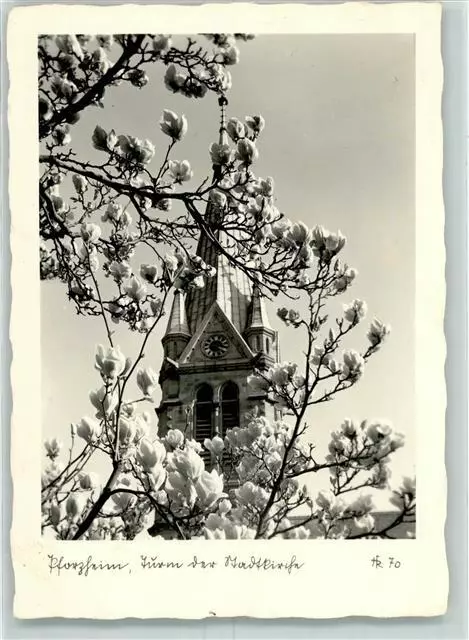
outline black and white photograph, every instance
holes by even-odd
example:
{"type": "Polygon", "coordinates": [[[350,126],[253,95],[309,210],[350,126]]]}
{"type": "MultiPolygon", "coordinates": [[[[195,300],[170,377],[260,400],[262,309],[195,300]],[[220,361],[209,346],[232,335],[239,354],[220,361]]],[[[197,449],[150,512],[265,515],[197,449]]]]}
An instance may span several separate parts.
{"type": "Polygon", "coordinates": [[[57,34],[38,39],[39,70],[41,334],[43,373],[44,474],[42,480],[43,533],[61,539],[137,539],[142,535],[190,539],[410,537],[415,533],[416,500],[413,461],[413,434],[414,160],[414,45],[412,36],[326,36],[227,34],[167,35],[101,35],[57,34]]]}
{"type": "MultiPolygon", "coordinates": [[[[85,572],[103,569],[99,549],[126,549],[140,556],[140,568],[164,567],[164,555],[184,548],[173,543],[197,543],[200,553],[220,553],[225,543],[241,543],[223,561],[230,570],[299,573],[320,540],[349,559],[368,542],[387,545],[366,557],[367,571],[379,572],[385,559],[398,568],[404,560],[391,550],[419,544],[420,457],[427,445],[419,435],[423,349],[432,378],[431,352],[434,347],[434,430],[444,436],[439,391],[444,363],[439,335],[439,276],[445,271],[438,238],[439,211],[427,226],[427,248],[434,242],[434,295],[429,304],[422,272],[419,182],[417,40],[411,29],[311,32],[252,30],[244,33],[222,33],[226,28],[156,33],[106,31],[82,20],[73,30],[41,29],[36,38],[37,157],[36,230],[38,397],[33,458],[40,460],[33,505],[41,520],[30,524],[48,553],[48,575],[83,571],[75,561],[83,543],[93,543],[85,572]],[[280,558],[269,547],[280,540],[286,547],[280,558]],[[255,541],[264,542],[258,554],[252,555],[255,541]]],[[[215,568],[215,564],[189,552],[193,568],[215,568]]]]}

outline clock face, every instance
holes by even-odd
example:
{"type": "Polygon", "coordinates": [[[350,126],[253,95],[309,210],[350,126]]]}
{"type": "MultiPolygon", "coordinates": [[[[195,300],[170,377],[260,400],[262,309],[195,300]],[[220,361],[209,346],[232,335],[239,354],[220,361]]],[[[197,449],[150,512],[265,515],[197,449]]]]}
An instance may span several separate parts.
{"type": "Polygon", "coordinates": [[[204,354],[208,357],[213,358],[219,358],[223,356],[227,351],[229,346],[229,342],[227,338],[222,334],[210,335],[203,343],[202,346],[202,350],[204,354]]]}

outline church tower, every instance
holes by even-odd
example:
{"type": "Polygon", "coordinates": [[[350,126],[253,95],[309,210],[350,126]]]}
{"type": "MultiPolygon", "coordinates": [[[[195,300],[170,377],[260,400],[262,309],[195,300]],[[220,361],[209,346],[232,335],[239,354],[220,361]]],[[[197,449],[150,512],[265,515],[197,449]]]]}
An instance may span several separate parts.
{"type": "MultiPolygon", "coordinates": [[[[159,418],[159,435],[164,436],[168,430],[176,428],[200,442],[218,435],[223,438],[227,429],[246,426],[249,414],[257,406],[261,415],[275,420],[276,411],[262,392],[252,390],[246,381],[255,369],[266,369],[278,361],[278,339],[268,320],[264,300],[257,285],[252,285],[245,273],[233,265],[206,235],[201,234],[196,253],[208,265],[215,267],[216,275],[206,279],[204,288],[190,290],[186,295],[180,291],[175,292],[165,334],[163,338],[164,358],[160,373],[162,396],[161,403],[157,411],[159,418]]],[[[221,98],[222,115],[220,142],[227,143],[224,114],[225,98],[221,98]]],[[[220,212],[209,202],[205,217],[208,221],[220,212]]],[[[224,247],[226,240],[222,231],[216,231],[218,242],[224,247]]]]}

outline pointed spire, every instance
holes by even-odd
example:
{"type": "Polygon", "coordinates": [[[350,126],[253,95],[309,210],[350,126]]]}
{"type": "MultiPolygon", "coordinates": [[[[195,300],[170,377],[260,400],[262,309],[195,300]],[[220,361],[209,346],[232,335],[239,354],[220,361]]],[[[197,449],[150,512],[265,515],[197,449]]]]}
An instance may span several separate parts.
{"type": "Polygon", "coordinates": [[[251,307],[250,309],[247,326],[247,330],[264,328],[272,331],[272,328],[269,322],[265,305],[264,297],[261,294],[259,285],[256,283],[253,287],[251,307]]]}
{"type": "Polygon", "coordinates": [[[165,334],[163,339],[171,336],[182,335],[190,337],[190,332],[186,316],[185,304],[183,294],[180,290],[176,290],[174,296],[173,302],[165,334]]]}
{"type": "Polygon", "coordinates": [[[223,95],[221,95],[218,100],[218,103],[220,107],[221,112],[220,119],[219,140],[219,144],[228,144],[228,139],[226,127],[226,113],[225,108],[228,104],[227,98],[223,95]]]}

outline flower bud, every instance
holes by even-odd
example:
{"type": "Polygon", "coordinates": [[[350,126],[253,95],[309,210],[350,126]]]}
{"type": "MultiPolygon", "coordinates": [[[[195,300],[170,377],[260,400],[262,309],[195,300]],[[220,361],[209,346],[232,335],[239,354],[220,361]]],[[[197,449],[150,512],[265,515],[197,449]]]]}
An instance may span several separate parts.
{"type": "Polygon", "coordinates": [[[158,377],[154,370],[150,368],[138,370],[137,377],[137,384],[139,388],[145,396],[151,396],[155,389],[158,383],[158,377]]]}
{"type": "Polygon", "coordinates": [[[80,487],[84,490],[92,490],[96,488],[99,484],[99,477],[97,473],[91,472],[82,472],[79,476],[79,481],[80,487]]]}
{"type": "Polygon", "coordinates": [[[86,190],[88,186],[88,182],[85,177],[78,174],[74,174],[72,178],[73,184],[78,194],[83,194],[86,190]]]}
{"type": "Polygon", "coordinates": [[[238,141],[237,146],[237,157],[243,164],[248,165],[252,164],[257,159],[259,154],[257,149],[254,143],[250,139],[245,138],[238,141]]]}
{"type": "Polygon", "coordinates": [[[99,423],[95,420],[88,417],[83,417],[77,427],[77,435],[89,443],[97,438],[101,432],[101,427],[99,423]]]}
{"type": "Polygon", "coordinates": [[[61,505],[60,505],[56,503],[52,503],[50,507],[49,513],[49,517],[51,522],[53,526],[57,526],[60,522],[63,516],[61,505]]]}

